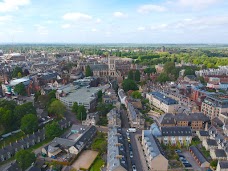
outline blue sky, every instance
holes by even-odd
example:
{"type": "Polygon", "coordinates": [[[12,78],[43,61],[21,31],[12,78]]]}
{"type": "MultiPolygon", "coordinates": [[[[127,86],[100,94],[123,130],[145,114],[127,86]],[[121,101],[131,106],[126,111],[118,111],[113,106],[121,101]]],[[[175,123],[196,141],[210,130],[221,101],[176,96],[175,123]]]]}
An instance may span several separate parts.
{"type": "Polygon", "coordinates": [[[10,42],[19,43],[32,43],[36,42],[43,43],[228,43],[228,0],[0,0],[0,43],[10,42]]]}

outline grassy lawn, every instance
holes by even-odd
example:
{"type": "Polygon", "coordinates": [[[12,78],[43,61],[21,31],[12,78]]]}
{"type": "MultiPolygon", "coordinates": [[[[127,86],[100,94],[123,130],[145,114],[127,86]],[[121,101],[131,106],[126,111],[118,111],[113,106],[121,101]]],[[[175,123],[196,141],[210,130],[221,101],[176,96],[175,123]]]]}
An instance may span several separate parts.
{"type": "Polygon", "coordinates": [[[0,148],[3,148],[1,147],[6,146],[10,144],[11,143],[15,142],[17,140],[22,139],[23,135],[24,136],[26,135],[22,132],[18,132],[18,133],[12,135],[8,137],[1,141],[0,142],[0,148]]]}
{"type": "Polygon", "coordinates": [[[196,146],[201,143],[200,139],[197,137],[193,137],[191,142],[191,146],[194,145],[192,146],[196,146]]]}
{"type": "Polygon", "coordinates": [[[99,132],[98,131],[95,140],[94,138],[92,145],[91,144],[91,149],[97,151],[101,154],[105,153],[107,150],[107,142],[106,138],[107,134],[99,132]]]}
{"type": "Polygon", "coordinates": [[[203,147],[200,149],[203,154],[206,158],[210,158],[210,152],[205,149],[205,147],[203,147]]]}
{"type": "Polygon", "coordinates": [[[98,156],[89,170],[90,171],[100,171],[100,168],[106,163],[99,157],[98,156]]]}

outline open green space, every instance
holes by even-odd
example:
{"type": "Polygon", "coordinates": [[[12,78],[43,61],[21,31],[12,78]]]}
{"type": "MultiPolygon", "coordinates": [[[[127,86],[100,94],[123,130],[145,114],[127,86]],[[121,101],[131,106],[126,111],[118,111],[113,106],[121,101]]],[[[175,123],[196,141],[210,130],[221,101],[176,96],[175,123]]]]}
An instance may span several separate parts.
{"type": "Polygon", "coordinates": [[[99,157],[98,156],[92,165],[89,171],[100,171],[100,168],[106,163],[103,161],[104,160],[99,157]]]}

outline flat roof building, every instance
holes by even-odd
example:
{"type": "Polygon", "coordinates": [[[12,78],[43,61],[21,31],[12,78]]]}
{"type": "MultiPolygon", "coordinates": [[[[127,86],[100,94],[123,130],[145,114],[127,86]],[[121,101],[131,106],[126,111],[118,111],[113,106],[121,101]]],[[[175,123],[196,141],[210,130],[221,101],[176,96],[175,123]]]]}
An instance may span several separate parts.
{"type": "Polygon", "coordinates": [[[76,101],[78,104],[79,105],[84,105],[87,110],[94,109],[96,105],[97,101],[97,95],[98,91],[102,90],[102,87],[82,87],[70,85],[68,85],[58,89],[56,93],[56,98],[60,100],[63,103],[69,108],[71,108],[76,101]]]}

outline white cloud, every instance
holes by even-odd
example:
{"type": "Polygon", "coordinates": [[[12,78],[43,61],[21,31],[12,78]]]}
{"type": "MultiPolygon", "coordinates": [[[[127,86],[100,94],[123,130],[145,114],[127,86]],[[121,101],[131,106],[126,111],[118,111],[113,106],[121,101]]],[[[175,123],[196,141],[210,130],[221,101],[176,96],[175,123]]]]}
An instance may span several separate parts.
{"type": "Polygon", "coordinates": [[[63,29],[67,29],[71,27],[71,24],[64,24],[61,26],[63,29]]]}
{"type": "Polygon", "coordinates": [[[73,21],[87,21],[92,19],[93,17],[89,15],[82,13],[77,12],[73,13],[66,13],[63,17],[64,20],[73,21]]]}
{"type": "Polygon", "coordinates": [[[186,7],[191,7],[196,9],[200,9],[205,8],[212,5],[219,3],[221,0],[177,0],[177,2],[176,3],[181,6],[186,7]]]}
{"type": "Polygon", "coordinates": [[[170,26],[167,24],[156,24],[158,25],[153,25],[150,27],[152,31],[153,30],[164,30],[168,28],[170,26]]]}
{"type": "Polygon", "coordinates": [[[101,23],[102,20],[99,18],[97,18],[95,22],[97,23],[101,23]]]}
{"type": "Polygon", "coordinates": [[[91,31],[93,32],[97,32],[97,29],[96,28],[92,28],[91,31]]]}
{"type": "Polygon", "coordinates": [[[19,9],[19,7],[25,6],[29,4],[30,4],[30,0],[2,0],[4,1],[0,2],[0,12],[7,12],[14,11],[19,9]]]}
{"type": "Polygon", "coordinates": [[[0,22],[4,22],[11,21],[12,20],[12,16],[8,15],[4,15],[6,16],[0,16],[0,22]]]}
{"type": "Polygon", "coordinates": [[[47,28],[47,27],[37,24],[33,25],[36,27],[36,32],[37,30],[38,34],[43,35],[48,35],[49,33],[49,32],[47,28]]]}
{"type": "Polygon", "coordinates": [[[105,34],[105,36],[110,37],[111,36],[111,32],[110,31],[106,31],[105,34]]]}
{"type": "Polygon", "coordinates": [[[157,5],[149,4],[145,4],[147,5],[143,5],[138,8],[138,12],[140,13],[144,13],[157,12],[163,12],[167,10],[165,7],[157,5]]]}
{"type": "Polygon", "coordinates": [[[141,26],[136,29],[139,31],[144,31],[145,29],[146,28],[141,26]]]}
{"type": "Polygon", "coordinates": [[[122,12],[116,11],[118,12],[114,12],[113,15],[114,17],[121,18],[126,18],[128,15],[122,12]]]}

